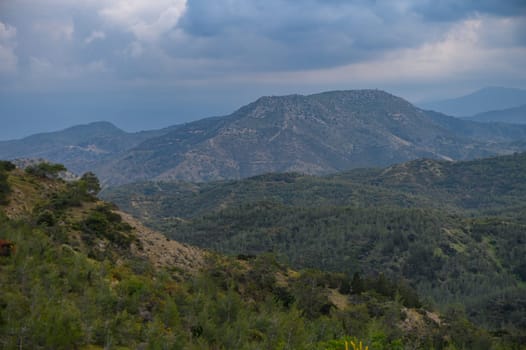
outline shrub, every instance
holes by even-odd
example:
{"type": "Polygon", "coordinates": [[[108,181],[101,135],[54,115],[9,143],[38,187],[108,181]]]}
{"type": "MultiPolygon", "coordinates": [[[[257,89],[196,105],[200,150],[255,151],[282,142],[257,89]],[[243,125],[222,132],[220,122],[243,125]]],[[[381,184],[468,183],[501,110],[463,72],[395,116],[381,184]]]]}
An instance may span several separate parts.
{"type": "Polygon", "coordinates": [[[29,174],[37,177],[54,179],[58,178],[59,173],[67,170],[65,166],[61,164],[55,164],[44,162],[29,166],[24,170],[29,174]]]}

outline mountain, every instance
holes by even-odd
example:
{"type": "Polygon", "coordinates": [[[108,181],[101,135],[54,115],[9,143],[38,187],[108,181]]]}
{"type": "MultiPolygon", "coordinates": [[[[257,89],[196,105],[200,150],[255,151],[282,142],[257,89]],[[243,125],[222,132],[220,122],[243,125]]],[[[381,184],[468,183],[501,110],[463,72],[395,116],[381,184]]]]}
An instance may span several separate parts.
{"type": "Polygon", "coordinates": [[[379,90],[357,90],[353,91],[335,91],[306,96],[296,95],[273,97],[263,97],[227,116],[207,119],[183,125],[169,133],[149,139],[127,152],[118,159],[98,169],[100,176],[111,184],[120,184],[133,181],[153,179],[160,180],[180,179],[190,181],[203,181],[244,178],[268,172],[298,172],[312,174],[323,174],[360,167],[383,166],[421,157],[429,157],[443,159],[465,159],[515,151],[517,149],[508,147],[507,142],[526,139],[526,127],[518,128],[503,125],[498,131],[489,125],[457,120],[465,130],[475,125],[478,129],[466,135],[458,133],[458,125],[439,124],[433,115],[419,109],[400,98],[379,90]]]}
{"type": "Polygon", "coordinates": [[[484,122],[495,122],[517,124],[526,124],[526,104],[517,107],[500,110],[495,110],[474,115],[473,116],[464,118],[464,119],[473,121],[484,122]]]}
{"type": "MultiPolygon", "coordinates": [[[[523,150],[522,145],[526,138],[524,126],[518,125],[512,125],[500,122],[485,123],[477,121],[473,121],[449,116],[433,111],[426,111],[426,114],[438,125],[448,130],[453,135],[457,137],[480,141],[485,140],[484,146],[490,151],[486,155],[506,154],[523,150]]],[[[476,156],[471,158],[478,158],[476,156]]]]}
{"type": "Polygon", "coordinates": [[[419,196],[421,205],[439,208],[446,208],[451,212],[460,212],[466,215],[510,215],[522,221],[521,212],[526,209],[526,152],[511,155],[480,159],[464,162],[447,162],[428,159],[416,160],[382,169],[370,170],[365,176],[362,172],[352,171],[334,175],[334,179],[392,191],[399,191],[409,196],[419,196]],[[428,201],[421,200],[426,197],[428,201]]]}
{"type": "Polygon", "coordinates": [[[435,112],[418,109],[403,99],[379,90],[356,90],[352,91],[335,91],[305,96],[298,95],[263,97],[226,116],[209,118],[163,129],[134,133],[127,133],[106,122],[101,122],[78,126],[57,132],[34,135],[21,140],[0,142],[0,157],[8,159],[23,158],[45,159],[63,164],[75,173],[95,172],[105,186],[144,180],[171,180],[176,179],[194,182],[244,178],[271,172],[295,172],[318,175],[364,167],[385,166],[422,157],[451,160],[464,160],[500,154],[508,154],[526,149],[526,126],[514,126],[506,124],[488,124],[454,118],[435,112]]]}
{"type": "Polygon", "coordinates": [[[317,270],[293,270],[270,255],[227,257],[169,240],[91,194],[86,178],[68,183],[14,168],[12,163],[0,161],[0,242],[0,342],[2,348],[59,349],[317,349],[341,350],[347,348],[350,342],[367,344],[376,349],[397,348],[424,348],[447,349],[465,347],[483,349],[518,346],[520,340],[505,334],[494,335],[468,321],[459,309],[442,314],[424,305],[407,281],[390,279],[383,275],[348,275],[317,270]]]}
{"type": "Polygon", "coordinates": [[[526,279],[526,247],[524,243],[526,200],[526,153],[462,162],[451,162],[428,159],[417,160],[380,169],[361,169],[320,177],[292,174],[268,174],[242,180],[194,184],[179,182],[151,182],[130,184],[105,191],[104,197],[112,200],[147,224],[180,241],[230,254],[255,254],[271,251],[295,268],[319,268],[332,271],[375,273],[379,271],[409,280],[419,292],[443,307],[452,302],[461,302],[472,319],[493,329],[507,329],[506,322],[525,327],[526,316],[524,283],[526,279]]]}
{"type": "Polygon", "coordinates": [[[515,107],[526,104],[526,90],[522,89],[498,87],[487,87],[464,96],[439,101],[423,103],[419,106],[423,108],[440,112],[449,115],[460,117],[470,116],[489,111],[500,110],[515,107]]]}
{"type": "Polygon", "coordinates": [[[160,135],[172,129],[157,130],[134,133],[127,133],[108,122],[95,122],[90,124],[74,126],[60,131],[33,135],[19,140],[5,141],[0,141],[0,159],[33,158],[40,158],[64,164],[72,171],[78,174],[95,169],[100,162],[104,162],[139,144],[149,138],[160,135]]]}

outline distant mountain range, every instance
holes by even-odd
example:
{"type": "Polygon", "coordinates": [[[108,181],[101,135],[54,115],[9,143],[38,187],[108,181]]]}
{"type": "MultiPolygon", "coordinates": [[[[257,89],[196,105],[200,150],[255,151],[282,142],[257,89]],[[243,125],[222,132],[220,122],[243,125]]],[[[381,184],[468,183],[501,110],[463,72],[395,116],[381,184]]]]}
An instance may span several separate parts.
{"type": "Polygon", "coordinates": [[[471,116],[489,111],[506,109],[526,104],[526,90],[522,89],[498,87],[488,87],[476,91],[467,95],[456,98],[419,104],[423,108],[433,110],[452,116],[463,117],[471,116]]]}
{"type": "Polygon", "coordinates": [[[46,159],[51,161],[65,164],[69,170],[78,174],[98,168],[100,164],[110,160],[150,138],[158,136],[174,128],[133,133],[128,133],[107,122],[95,122],[90,124],[75,126],[55,132],[36,134],[19,140],[5,141],[0,141],[0,159],[33,158],[46,159]]]}
{"type": "Polygon", "coordinates": [[[526,124],[526,104],[517,107],[500,110],[495,110],[477,114],[473,116],[465,118],[463,119],[481,122],[499,122],[517,124],[526,124]]]}
{"type": "Polygon", "coordinates": [[[21,140],[0,142],[0,158],[38,157],[65,164],[70,169],[79,173],[93,169],[105,184],[120,184],[142,180],[172,180],[203,181],[243,178],[270,172],[298,172],[310,174],[323,174],[361,167],[384,166],[422,157],[452,160],[468,159],[523,150],[526,146],[526,126],[492,125],[453,118],[439,113],[421,110],[403,99],[379,90],[330,91],[309,96],[298,95],[263,97],[227,116],[210,118],[164,129],[137,133],[127,133],[108,123],[103,122],[70,128],[59,132],[35,135],[21,140]]]}

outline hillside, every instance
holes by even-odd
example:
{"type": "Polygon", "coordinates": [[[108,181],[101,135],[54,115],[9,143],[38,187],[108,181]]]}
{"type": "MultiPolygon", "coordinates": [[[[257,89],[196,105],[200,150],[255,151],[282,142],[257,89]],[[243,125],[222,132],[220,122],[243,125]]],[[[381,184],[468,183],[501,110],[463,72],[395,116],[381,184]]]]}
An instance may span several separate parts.
{"type": "Polygon", "coordinates": [[[0,159],[33,158],[39,158],[65,164],[72,172],[79,174],[96,169],[101,162],[106,162],[125,151],[132,148],[147,139],[163,134],[174,128],[134,133],[127,133],[108,122],[95,122],[90,124],[74,126],[60,131],[33,135],[19,140],[5,141],[0,141],[0,159]]]}
{"type": "Polygon", "coordinates": [[[506,127],[497,130],[486,125],[457,120],[466,129],[477,125],[477,130],[466,135],[455,132],[458,128],[439,123],[423,111],[416,108],[403,99],[378,90],[331,91],[308,96],[296,95],[273,97],[263,97],[226,117],[213,118],[186,124],[167,134],[147,140],[101,170],[100,175],[114,185],[140,180],[169,180],[204,181],[243,178],[269,172],[297,172],[311,174],[324,174],[361,167],[383,166],[422,157],[445,159],[465,159],[515,151],[506,144],[526,137],[526,128],[506,127]]]}
{"type": "Polygon", "coordinates": [[[458,162],[421,159],[384,168],[358,169],[322,177],[291,173],[261,175],[242,180],[201,183],[190,183],[181,181],[139,182],[106,189],[101,193],[102,197],[116,203],[124,210],[151,223],[159,221],[156,225],[170,217],[187,219],[233,206],[268,201],[290,206],[314,207],[327,206],[348,206],[364,208],[384,206],[392,206],[401,208],[422,207],[445,209],[452,213],[475,213],[511,212],[525,204],[526,192],[526,152],[512,155],[458,162]]]}
{"type": "MultiPolygon", "coordinates": [[[[390,348],[427,348],[474,347],[488,350],[493,346],[510,346],[518,341],[507,335],[495,336],[473,325],[455,308],[442,315],[423,307],[418,296],[405,280],[389,280],[383,275],[353,276],[316,270],[294,271],[277,262],[272,255],[224,257],[169,240],[93,196],[98,183],[90,174],[70,183],[54,178],[50,172],[43,175],[14,169],[11,163],[0,162],[0,341],[1,348],[92,349],[182,348],[187,349],[344,349],[348,341],[362,341],[373,349],[390,348]]],[[[42,167],[49,172],[59,167],[42,167]]]]}
{"type": "Polygon", "coordinates": [[[450,162],[431,160],[417,160],[383,169],[362,169],[324,177],[305,176],[296,174],[270,174],[243,180],[200,184],[189,184],[180,182],[136,183],[105,191],[104,195],[120,204],[123,208],[174,239],[231,254],[257,254],[268,251],[274,251],[279,258],[297,268],[313,267],[352,274],[358,271],[369,273],[381,272],[411,281],[421,293],[441,306],[460,301],[474,320],[494,329],[506,328],[506,322],[521,323],[526,313],[523,303],[526,257],[524,241],[526,199],[526,153],[465,162],[450,162]],[[505,307],[515,311],[507,315],[505,307]]]}
{"type": "Polygon", "coordinates": [[[495,122],[517,124],[526,124],[526,104],[521,106],[517,107],[500,110],[493,110],[488,112],[480,113],[463,119],[481,122],[495,122]]]}
{"type": "Polygon", "coordinates": [[[360,184],[402,192],[407,195],[416,195],[430,199],[428,205],[448,206],[460,212],[467,211],[472,215],[477,214],[511,213],[526,208],[526,152],[512,155],[481,159],[463,162],[449,162],[424,159],[396,165],[383,169],[372,170],[365,176],[360,172],[349,172],[336,175],[332,178],[360,184]]]}
{"type": "Polygon", "coordinates": [[[443,113],[449,115],[459,117],[465,117],[490,111],[499,110],[520,106],[526,104],[526,90],[521,89],[498,87],[487,87],[461,97],[426,103],[421,104],[421,107],[443,113]]]}

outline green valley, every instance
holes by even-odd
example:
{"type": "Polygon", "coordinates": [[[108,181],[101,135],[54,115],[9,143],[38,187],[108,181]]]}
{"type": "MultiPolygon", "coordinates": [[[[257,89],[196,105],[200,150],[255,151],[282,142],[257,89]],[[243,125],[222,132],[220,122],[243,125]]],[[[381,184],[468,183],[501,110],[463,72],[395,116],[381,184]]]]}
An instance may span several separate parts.
{"type": "Polygon", "coordinates": [[[519,341],[511,334],[492,334],[469,322],[461,310],[453,308],[441,315],[432,311],[432,306],[421,299],[405,280],[393,280],[383,275],[351,275],[314,269],[292,270],[277,260],[273,254],[224,256],[166,239],[92,195],[98,188],[98,180],[89,173],[71,183],[54,177],[61,166],[43,165],[31,170],[14,169],[10,162],[2,162],[0,172],[2,203],[0,217],[0,238],[3,244],[0,259],[0,348],[7,349],[345,349],[345,342],[362,342],[372,349],[433,348],[508,348],[519,341]]]}
{"type": "Polygon", "coordinates": [[[315,268],[352,275],[357,272],[371,277],[383,272],[393,280],[407,280],[430,303],[445,311],[449,305],[462,304],[471,320],[492,330],[524,338],[525,301],[526,229],[524,218],[526,206],[526,153],[464,162],[450,162],[431,160],[417,160],[383,169],[363,169],[321,177],[306,176],[298,174],[267,174],[243,180],[197,184],[178,182],[138,183],[106,190],[103,195],[173,239],[233,255],[239,254],[256,255],[266,252],[274,252],[279,260],[297,268],[315,268]]]}

